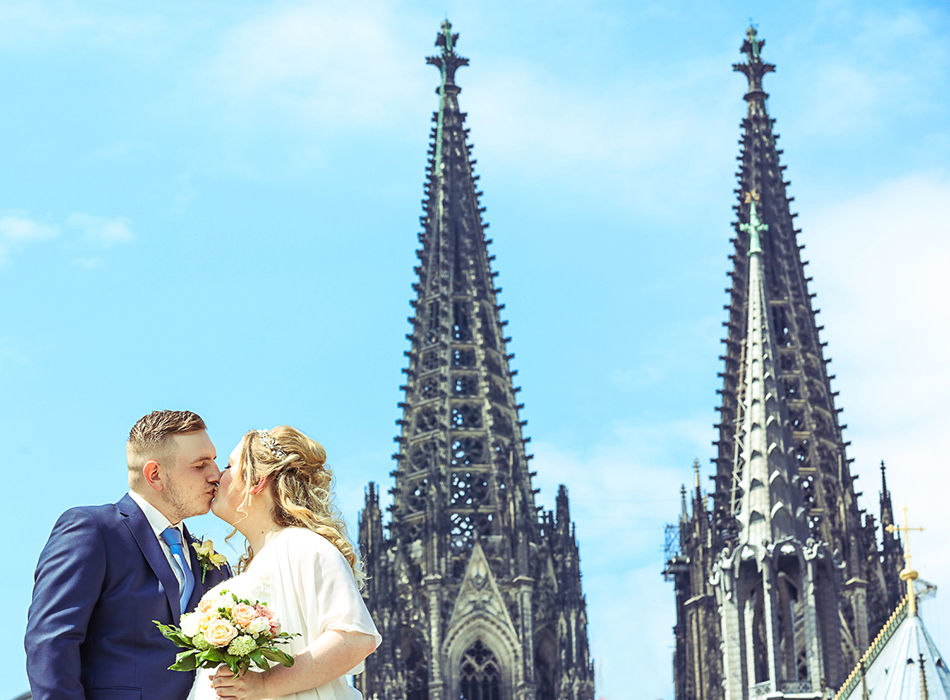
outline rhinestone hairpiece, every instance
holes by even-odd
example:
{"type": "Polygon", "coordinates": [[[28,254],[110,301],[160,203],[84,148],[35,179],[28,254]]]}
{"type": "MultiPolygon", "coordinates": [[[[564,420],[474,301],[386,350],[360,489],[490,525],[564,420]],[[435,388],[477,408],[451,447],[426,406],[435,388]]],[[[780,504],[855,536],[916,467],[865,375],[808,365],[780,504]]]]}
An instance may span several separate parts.
{"type": "Polygon", "coordinates": [[[257,433],[261,440],[271,451],[275,456],[282,459],[288,456],[286,452],[279,446],[276,440],[268,430],[256,430],[257,433]]]}

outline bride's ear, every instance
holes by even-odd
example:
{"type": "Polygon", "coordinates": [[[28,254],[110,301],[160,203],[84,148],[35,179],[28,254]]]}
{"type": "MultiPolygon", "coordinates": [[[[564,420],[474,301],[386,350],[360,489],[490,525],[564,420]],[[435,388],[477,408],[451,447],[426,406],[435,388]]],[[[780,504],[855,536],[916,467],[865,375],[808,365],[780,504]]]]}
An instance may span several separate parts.
{"type": "Polygon", "coordinates": [[[259,481],[249,492],[254,495],[259,495],[263,491],[267,484],[268,479],[265,475],[259,481]]]}

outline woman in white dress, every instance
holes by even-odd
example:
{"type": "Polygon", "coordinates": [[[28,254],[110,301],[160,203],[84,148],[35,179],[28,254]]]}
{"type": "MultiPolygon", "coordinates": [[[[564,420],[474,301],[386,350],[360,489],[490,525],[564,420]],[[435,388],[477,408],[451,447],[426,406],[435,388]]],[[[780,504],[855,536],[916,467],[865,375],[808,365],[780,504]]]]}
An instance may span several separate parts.
{"type": "Polygon", "coordinates": [[[346,675],[362,672],[364,659],[375,650],[381,639],[359,592],[364,576],[341,517],[331,503],[331,471],[326,467],[324,447],[290,426],[279,426],[269,431],[249,431],[231,454],[211,510],[245,535],[249,547],[239,566],[241,573],[206,594],[211,596],[222,589],[267,603],[281,622],[283,631],[301,634],[282,648],[296,659],[292,667],[276,666],[267,672],[250,671],[237,678],[225,667],[198,673],[191,696],[196,700],[219,698],[254,700],[265,698],[293,698],[299,700],[355,700],[362,696],[346,682],[346,675]]]}

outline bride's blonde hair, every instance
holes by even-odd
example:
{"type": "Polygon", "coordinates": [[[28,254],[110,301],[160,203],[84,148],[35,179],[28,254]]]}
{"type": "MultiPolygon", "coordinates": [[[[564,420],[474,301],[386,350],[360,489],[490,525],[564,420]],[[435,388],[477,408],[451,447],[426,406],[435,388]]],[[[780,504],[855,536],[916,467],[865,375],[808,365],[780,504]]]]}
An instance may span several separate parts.
{"type": "MultiPolygon", "coordinates": [[[[243,437],[239,462],[235,468],[239,471],[243,489],[241,504],[248,503],[253,496],[253,489],[265,477],[274,501],[272,516],[275,522],[282,527],[303,527],[323,536],[339,550],[349,564],[358,587],[362,589],[365,576],[341,515],[332,502],[333,472],[325,465],[326,453],[322,445],[290,426],[282,425],[266,431],[250,431],[243,437]]],[[[238,567],[243,570],[250,562],[255,553],[249,547],[238,567]]]]}

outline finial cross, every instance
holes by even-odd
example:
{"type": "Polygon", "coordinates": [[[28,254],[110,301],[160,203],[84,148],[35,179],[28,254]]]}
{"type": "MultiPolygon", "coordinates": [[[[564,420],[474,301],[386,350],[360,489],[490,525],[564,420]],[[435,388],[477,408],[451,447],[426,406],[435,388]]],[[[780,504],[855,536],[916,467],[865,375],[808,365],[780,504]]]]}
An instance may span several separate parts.
{"type": "Polygon", "coordinates": [[[739,223],[739,230],[749,233],[750,239],[748,255],[750,256],[756,253],[761,253],[761,246],[759,233],[768,230],[768,225],[762,222],[758,215],[756,203],[759,199],[759,194],[753,190],[745,193],[744,202],[750,205],[748,223],[739,223]]]}
{"type": "Polygon", "coordinates": [[[918,576],[918,572],[912,569],[911,564],[911,557],[909,543],[909,533],[912,531],[924,532],[924,527],[910,527],[908,523],[907,506],[902,507],[904,525],[901,527],[891,524],[885,527],[887,532],[892,534],[898,532],[904,533],[904,553],[905,567],[900,573],[900,579],[907,581],[908,586],[909,604],[911,614],[916,614],[916,600],[913,588],[913,582],[918,576]]]}
{"type": "Polygon", "coordinates": [[[761,47],[760,43],[757,40],[757,31],[750,19],[750,25],[747,31],[747,35],[751,50],[751,56],[753,60],[758,60],[761,47]]]}
{"type": "Polygon", "coordinates": [[[767,96],[762,89],[762,79],[765,73],[775,71],[775,65],[762,61],[761,54],[765,41],[759,38],[755,27],[751,22],[746,34],[746,38],[739,51],[745,55],[747,62],[733,65],[733,69],[745,74],[749,82],[749,90],[746,95],[746,101],[764,101],[767,96]]]}
{"type": "Polygon", "coordinates": [[[441,43],[443,47],[443,54],[451,54],[454,50],[453,42],[454,37],[451,31],[452,26],[447,17],[441,25],[442,33],[442,42],[437,41],[437,44],[441,43]]]}

